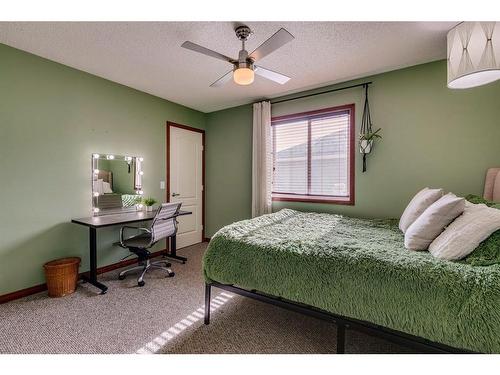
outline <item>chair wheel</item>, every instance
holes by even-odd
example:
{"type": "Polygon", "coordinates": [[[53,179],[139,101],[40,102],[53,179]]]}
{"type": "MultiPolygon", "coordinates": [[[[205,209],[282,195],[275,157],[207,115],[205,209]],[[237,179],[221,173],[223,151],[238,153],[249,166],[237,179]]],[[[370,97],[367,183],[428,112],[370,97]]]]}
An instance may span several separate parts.
{"type": "Polygon", "coordinates": [[[172,272],[168,274],[168,277],[173,277],[176,275],[174,274],[176,273],[172,272]]]}
{"type": "Polygon", "coordinates": [[[119,275],[118,278],[120,280],[124,280],[126,277],[126,275],[119,275]]]}
{"type": "Polygon", "coordinates": [[[139,281],[138,284],[139,287],[143,287],[145,284],[145,282],[143,281],[139,281]]]}
{"type": "Polygon", "coordinates": [[[166,266],[167,267],[171,267],[172,266],[170,262],[169,264],[167,261],[166,266]]]}

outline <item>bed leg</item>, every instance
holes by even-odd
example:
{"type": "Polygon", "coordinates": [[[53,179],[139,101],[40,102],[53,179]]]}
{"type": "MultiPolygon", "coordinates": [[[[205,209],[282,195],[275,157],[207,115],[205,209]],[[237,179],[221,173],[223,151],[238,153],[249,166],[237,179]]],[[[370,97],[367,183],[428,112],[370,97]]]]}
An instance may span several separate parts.
{"type": "Polygon", "coordinates": [[[343,324],[337,324],[337,342],[336,353],[339,354],[344,354],[345,352],[345,325],[343,324]]]}
{"type": "Polygon", "coordinates": [[[211,285],[207,283],[205,285],[205,307],[204,324],[207,325],[210,323],[210,312],[211,292],[211,285]]]}

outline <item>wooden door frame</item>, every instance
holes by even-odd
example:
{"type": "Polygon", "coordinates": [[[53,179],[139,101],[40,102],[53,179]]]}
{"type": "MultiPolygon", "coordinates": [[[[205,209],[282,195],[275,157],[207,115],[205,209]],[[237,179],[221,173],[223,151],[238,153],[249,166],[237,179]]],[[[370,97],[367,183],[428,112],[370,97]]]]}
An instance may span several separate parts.
{"type": "Polygon", "coordinates": [[[166,126],[166,201],[170,203],[170,129],[174,127],[203,134],[202,135],[202,188],[203,186],[202,195],[202,235],[201,242],[206,241],[205,234],[205,167],[205,130],[176,123],[167,121],[166,126]]]}

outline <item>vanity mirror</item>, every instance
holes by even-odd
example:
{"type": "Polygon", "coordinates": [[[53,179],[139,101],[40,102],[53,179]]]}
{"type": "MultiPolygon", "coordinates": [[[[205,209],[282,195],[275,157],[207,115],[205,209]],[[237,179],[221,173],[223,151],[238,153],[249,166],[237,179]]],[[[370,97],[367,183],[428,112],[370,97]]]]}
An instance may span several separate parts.
{"type": "Polygon", "coordinates": [[[141,201],[143,193],[142,188],[142,179],[143,175],[142,166],[143,158],[139,157],[105,154],[92,154],[92,168],[91,172],[92,178],[92,211],[95,216],[136,210],[141,201]]]}

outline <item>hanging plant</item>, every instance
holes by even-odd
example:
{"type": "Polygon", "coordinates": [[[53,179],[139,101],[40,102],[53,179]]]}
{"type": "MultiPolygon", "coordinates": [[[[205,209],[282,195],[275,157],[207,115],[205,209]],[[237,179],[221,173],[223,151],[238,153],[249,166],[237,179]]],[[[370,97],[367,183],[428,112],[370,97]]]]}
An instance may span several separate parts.
{"type": "Polygon", "coordinates": [[[363,172],[367,171],[366,170],[366,155],[372,151],[374,144],[374,140],[383,138],[378,134],[382,128],[377,129],[376,131],[372,131],[372,125],[369,105],[368,98],[368,85],[365,85],[365,100],[362,121],[361,130],[359,138],[359,142],[360,152],[363,156],[363,172]]]}
{"type": "Polygon", "coordinates": [[[372,145],[375,138],[381,139],[382,137],[378,132],[382,129],[380,128],[374,132],[362,134],[361,133],[359,138],[360,144],[360,153],[365,154],[367,154],[371,152],[372,145]]]}

